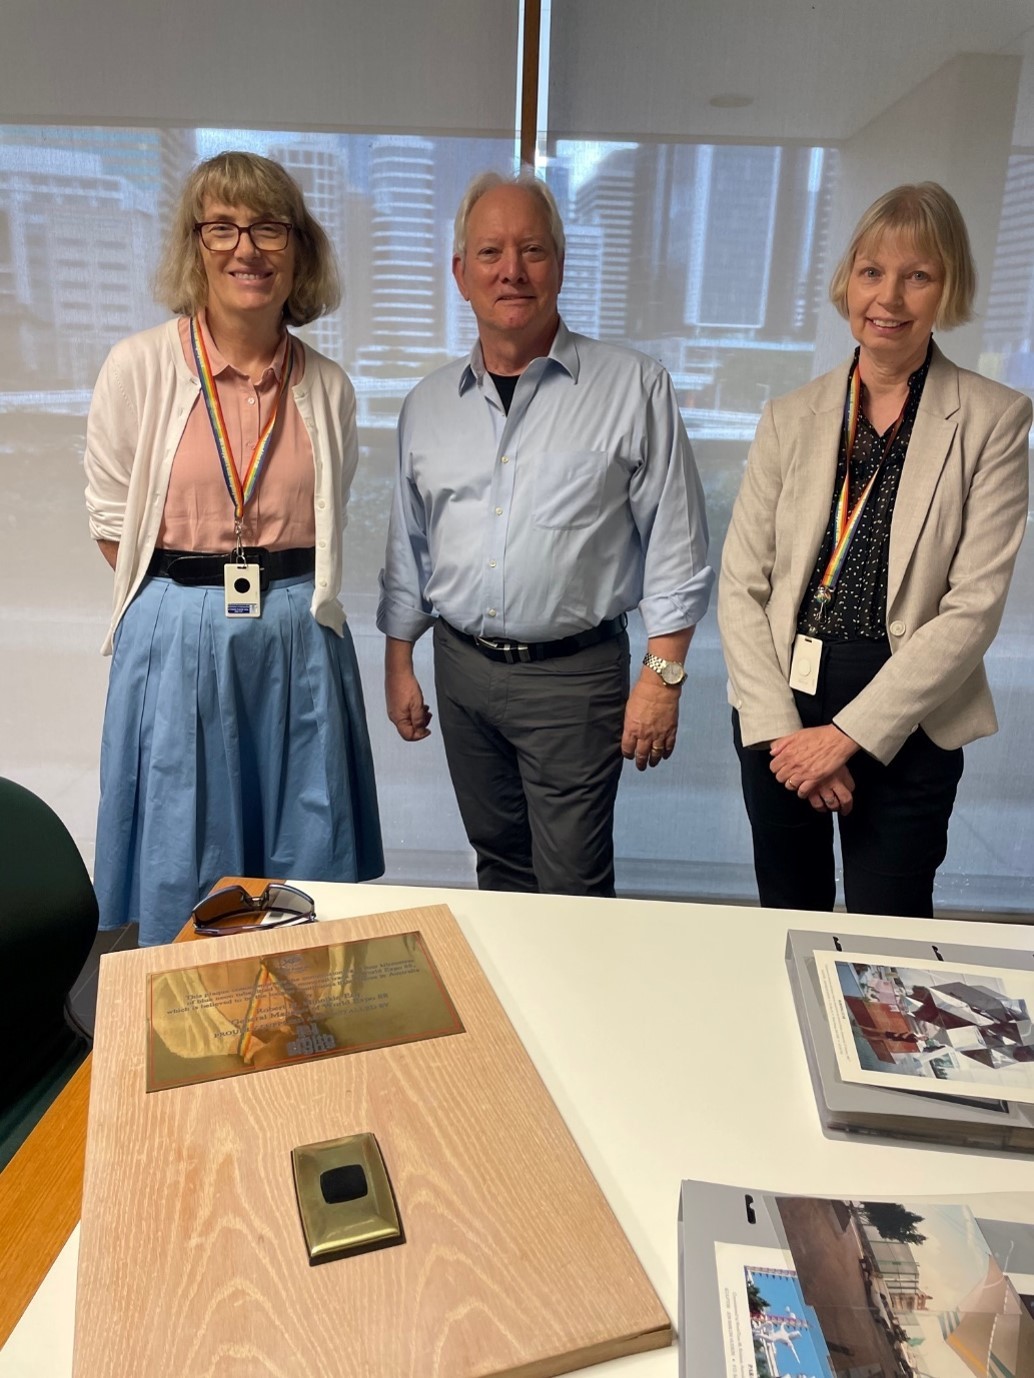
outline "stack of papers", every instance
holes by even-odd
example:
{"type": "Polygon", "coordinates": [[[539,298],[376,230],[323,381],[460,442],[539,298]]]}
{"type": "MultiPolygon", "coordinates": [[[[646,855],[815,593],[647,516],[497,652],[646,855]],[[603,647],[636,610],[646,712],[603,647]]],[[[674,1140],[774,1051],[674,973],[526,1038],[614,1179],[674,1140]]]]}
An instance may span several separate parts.
{"type": "Polygon", "coordinates": [[[889,939],[790,931],[787,943],[787,963],[821,1123],[829,1137],[856,1132],[967,1148],[1028,1152],[1034,1149],[1034,957],[1023,952],[889,939]]]}
{"type": "Polygon", "coordinates": [[[1034,1193],[979,1195],[967,1198],[862,1201],[758,1194],[705,1183],[685,1182],[680,1206],[680,1378],[961,1378],[1034,1378],[1034,1193]]]}

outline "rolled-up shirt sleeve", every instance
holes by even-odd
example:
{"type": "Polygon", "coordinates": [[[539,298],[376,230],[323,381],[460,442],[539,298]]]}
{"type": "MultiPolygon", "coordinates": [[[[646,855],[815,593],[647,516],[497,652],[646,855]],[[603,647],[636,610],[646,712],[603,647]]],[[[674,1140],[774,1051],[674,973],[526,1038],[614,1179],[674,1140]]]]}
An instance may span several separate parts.
{"type": "Polygon", "coordinates": [[[398,465],[390,515],[384,567],[379,575],[380,592],[376,620],[378,628],[387,636],[405,641],[416,641],[434,622],[433,611],[426,597],[426,589],[431,570],[426,514],[412,475],[406,405],[400,416],[398,431],[398,465]]]}
{"type": "Polygon", "coordinates": [[[629,491],[633,517],[643,547],[643,596],[639,605],[648,636],[662,635],[696,625],[706,613],[715,576],[707,562],[708,534],[703,490],[671,377],[660,368],[647,386],[644,402],[643,460],[632,478],[629,491]]]}

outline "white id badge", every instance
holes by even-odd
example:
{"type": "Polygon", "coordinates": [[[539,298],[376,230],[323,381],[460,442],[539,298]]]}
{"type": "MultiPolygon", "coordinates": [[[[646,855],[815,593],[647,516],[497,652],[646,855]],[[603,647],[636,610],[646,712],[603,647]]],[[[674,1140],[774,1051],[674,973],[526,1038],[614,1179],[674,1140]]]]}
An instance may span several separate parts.
{"type": "Polygon", "coordinates": [[[793,689],[811,695],[817,692],[821,660],[822,642],[819,638],[798,634],[795,639],[792,656],[789,679],[789,686],[793,689]]]}
{"type": "Polygon", "coordinates": [[[256,564],[247,564],[241,565],[232,560],[224,566],[225,615],[229,618],[256,618],[260,616],[260,566],[256,564]]]}

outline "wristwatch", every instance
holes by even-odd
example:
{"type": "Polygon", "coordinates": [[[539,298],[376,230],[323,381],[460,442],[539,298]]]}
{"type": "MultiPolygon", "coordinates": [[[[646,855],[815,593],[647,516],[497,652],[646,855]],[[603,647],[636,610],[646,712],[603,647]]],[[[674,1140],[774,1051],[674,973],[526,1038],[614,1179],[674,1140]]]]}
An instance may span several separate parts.
{"type": "Polygon", "coordinates": [[[683,663],[673,660],[666,660],[654,654],[648,652],[643,659],[643,665],[655,671],[666,685],[673,687],[680,686],[687,676],[683,663]]]}

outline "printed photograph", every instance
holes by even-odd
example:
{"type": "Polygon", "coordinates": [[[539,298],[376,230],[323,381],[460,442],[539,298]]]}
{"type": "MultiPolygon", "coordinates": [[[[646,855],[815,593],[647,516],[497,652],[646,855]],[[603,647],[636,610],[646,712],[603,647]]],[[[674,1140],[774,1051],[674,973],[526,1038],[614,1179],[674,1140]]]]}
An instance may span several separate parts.
{"type": "Polygon", "coordinates": [[[716,1262],[720,1292],[726,1365],[724,1378],[833,1378],[834,1373],[814,1311],[805,1303],[790,1254],[783,1250],[716,1241],[716,1262]]]}
{"type": "Polygon", "coordinates": [[[858,1378],[1034,1378],[1034,1216],[1031,1196],[1017,1196],[1003,1207],[1013,1218],[984,1216],[977,1197],[969,1205],[931,1201],[893,1202],[776,1197],[803,1300],[815,1311],[834,1374],[858,1378]]]}
{"type": "Polygon", "coordinates": [[[848,1082],[886,1086],[942,1096],[1034,1103],[1034,972],[978,966],[962,968],[936,962],[928,966],[905,965],[893,958],[816,951],[814,957],[841,1078],[848,1082]]]}

